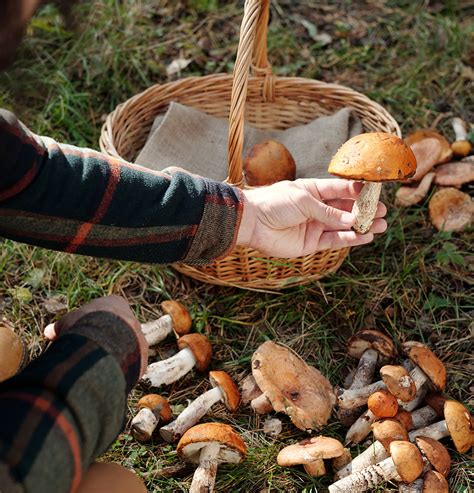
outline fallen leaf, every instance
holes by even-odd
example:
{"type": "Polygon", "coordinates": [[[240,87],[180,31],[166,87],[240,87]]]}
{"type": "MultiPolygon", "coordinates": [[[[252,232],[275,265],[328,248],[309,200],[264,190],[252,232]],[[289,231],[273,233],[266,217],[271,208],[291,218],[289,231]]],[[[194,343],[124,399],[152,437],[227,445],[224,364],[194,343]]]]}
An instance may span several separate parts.
{"type": "Polygon", "coordinates": [[[49,297],[42,304],[42,305],[48,313],[56,314],[62,312],[67,311],[68,308],[67,297],[61,294],[60,294],[49,297]]]}

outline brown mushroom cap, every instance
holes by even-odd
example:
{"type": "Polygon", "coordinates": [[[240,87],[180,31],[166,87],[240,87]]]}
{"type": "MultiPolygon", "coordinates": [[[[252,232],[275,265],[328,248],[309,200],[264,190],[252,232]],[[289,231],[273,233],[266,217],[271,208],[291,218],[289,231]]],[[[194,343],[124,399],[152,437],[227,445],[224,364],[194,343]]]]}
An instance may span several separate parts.
{"type": "Polygon", "coordinates": [[[435,168],[435,174],[434,183],[442,186],[453,187],[459,187],[465,183],[468,183],[474,180],[474,162],[462,161],[457,161],[440,165],[435,168]]]}
{"type": "Polygon", "coordinates": [[[213,387],[218,387],[221,391],[223,395],[223,399],[226,406],[231,412],[235,412],[239,406],[240,400],[240,394],[238,388],[230,376],[226,372],[222,371],[211,371],[209,374],[209,379],[213,387]]]}
{"type": "Polygon", "coordinates": [[[419,477],[423,471],[423,458],[418,448],[413,444],[407,441],[393,441],[390,445],[390,453],[398,473],[403,482],[410,483],[419,477]]]}
{"type": "Polygon", "coordinates": [[[211,443],[217,443],[221,446],[217,460],[218,463],[239,463],[243,461],[247,452],[246,446],[242,439],[238,434],[231,426],[221,423],[202,423],[191,428],[184,433],[177,445],[177,453],[181,458],[193,463],[199,463],[200,453],[203,448],[211,443]]]}
{"type": "Polygon", "coordinates": [[[468,155],[472,150],[472,145],[470,141],[468,140],[460,140],[452,143],[451,146],[453,152],[455,156],[460,157],[464,157],[468,155]]]}
{"type": "Polygon", "coordinates": [[[449,486],[447,481],[445,477],[440,473],[436,471],[431,470],[427,471],[423,477],[423,484],[422,493],[449,493],[449,486]]]}
{"type": "Polygon", "coordinates": [[[0,347],[7,348],[1,355],[0,360],[0,382],[1,382],[13,376],[21,369],[25,362],[26,358],[26,348],[22,340],[11,328],[4,325],[0,325],[0,347]]]}
{"type": "Polygon", "coordinates": [[[401,346],[403,351],[409,359],[425,373],[436,390],[441,390],[445,389],[447,376],[445,366],[439,359],[428,347],[421,343],[416,341],[409,341],[401,344],[401,346]]]}
{"type": "Polygon", "coordinates": [[[306,439],[296,444],[291,445],[284,448],[280,451],[277,457],[277,462],[280,466],[287,467],[298,465],[307,464],[319,459],[328,459],[341,456],[344,452],[344,448],[341,442],[333,438],[322,436],[317,436],[306,439]]]}
{"type": "Polygon", "coordinates": [[[447,476],[451,465],[451,459],[448,450],[440,442],[429,437],[420,436],[415,438],[416,444],[423,454],[428,460],[434,469],[441,473],[443,476],[447,476]]]}
{"type": "Polygon", "coordinates": [[[208,340],[204,335],[197,333],[192,333],[180,337],[177,342],[179,349],[189,348],[193,353],[196,360],[196,366],[199,371],[205,371],[205,370],[209,364],[212,357],[212,347],[208,340]]]}
{"type": "Polygon", "coordinates": [[[444,418],[444,405],[447,399],[442,394],[436,393],[429,393],[424,397],[424,402],[432,408],[436,412],[439,417],[444,418]]]}
{"type": "Polygon", "coordinates": [[[467,452],[474,444],[474,433],[472,420],[468,410],[459,402],[451,400],[446,400],[444,407],[444,415],[447,427],[456,448],[458,452],[463,453],[467,452]]]}
{"type": "Polygon", "coordinates": [[[319,429],[326,424],[331,414],[336,398],[331,384],[318,370],[308,365],[297,355],[289,349],[268,340],[256,350],[252,357],[252,372],[259,387],[271,403],[275,412],[283,412],[289,415],[296,427],[303,430],[319,429]]]}
{"type": "Polygon", "coordinates": [[[157,394],[147,394],[140,399],[137,404],[137,409],[147,408],[151,410],[154,414],[159,416],[161,422],[169,422],[172,416],[172,411],[170,406],[167,400],[161,396],[157,394]]]}
{"type": "Polygon", "coordinates": [[[449,187],[437,191],[430,200],[428,208],[431,221],[435,228],[442,231],[461,231],[472,223],[474,211],[474,203],[469,195],[455,188],[449,187]]]}
{"type": "Polygon", "coordinates": [[[393,358],[398,354],[394,343],[391,338],[378,331],[370,329],[363,329],[349,338],[347,344],[347,350],[349,355],[359,360],[364,352],[369,349],[375,349],[379,354],[379,358],[383,360],[389,360],[393,358]]]}
{"type": "Polygon", "coordinates": [[[374,415],[380,418],[388,418],[393,417],[397,414],[398,408],[398,402],[396,397],[387,390],[383,390],[377,391],[370,395],[367,402],[368,408],[374,415]]]}
{"type": "Polygon", "coordinates": [[[380,370],[380,374],[389,392],[399,399],[405,402],[413,400],[416,395],[416,387],[414,382],[407,370],[403,367],[398,365],[385,365],[380,370]]]}
{"type": "Polygon", "coordinates": [[[328,172],[342,178],[375,182],[392,181],[402,181],[414,175],[416,168],[416,159],[412,151],[404,141],[397,136],[381,132],[372,132],[354,136],[343,144],[333,157],[329,165],[328,172]]]}
{"type": "Polygon", "coordinates": [[[247,184],[250,186],[262,186],[285,180],[294,180],[296,176],[296,167],[294,159],[288,149],[282,143],[273,140],[269,140],[264,142],[253,145],[249,151],[243,163],[243,168],[247,184]]]}
{"type": "Polygon", "coordinates": [[[177,301],[170,300],[166,300],[161,303],[161,308],[164,313],[171,316],[173,323],[173,328],[176,333],[180,336],[187,334],[190,330],[192,325],[192,320],[190,315],[188,311],[182,304],[177,301]]]}
{"type": "Polygon", "coordinates": [[[372,427],[374,438],[380,442],[384,447],[388,451],[391,442],[395,440],[408,440],[408,435],[407,431],[403,425],[398,421],[394,419],[386,419],[377,421],[372,424],[372,427]]]}
{"type": "Polygon", "coordinates": [[[404,426],[407,431],[409,431],[413,429],[413,420],[410,412],[406,411],[407,410],[400,409],[397,413],[393,418],[394,419],[398,421],[404,426]]]}

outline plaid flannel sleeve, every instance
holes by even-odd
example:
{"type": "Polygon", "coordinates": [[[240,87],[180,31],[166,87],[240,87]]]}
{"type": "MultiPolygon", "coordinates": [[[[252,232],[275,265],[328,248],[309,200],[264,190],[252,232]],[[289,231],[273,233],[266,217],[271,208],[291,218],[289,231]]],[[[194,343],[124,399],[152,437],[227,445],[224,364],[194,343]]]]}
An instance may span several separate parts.
{"type": "Polygon", "coordinates": [[[58,143],[51,139],[33,134],[10,112],[0,109],[0,235],[18,241],[65,252],[150,263],[174,263],[205,264],[228,253],[235,243],[243,206],[241,191],[222,183],[179,172],[170,175],[153,171],[91,150],[58,143]]]}
{"type": "Polygon", "coordinates": [[[61,336],[39,357],[16,376],[0,384],[0,493],[59,493],[74,492],[81,481],[83,473],[95,459],[109,447],[123,427],[125,418],[127,394],[139,378],[140,354],[137,338],[124,321],[109,312],[95,312],[82,317],[68,332],[61,336]]]}

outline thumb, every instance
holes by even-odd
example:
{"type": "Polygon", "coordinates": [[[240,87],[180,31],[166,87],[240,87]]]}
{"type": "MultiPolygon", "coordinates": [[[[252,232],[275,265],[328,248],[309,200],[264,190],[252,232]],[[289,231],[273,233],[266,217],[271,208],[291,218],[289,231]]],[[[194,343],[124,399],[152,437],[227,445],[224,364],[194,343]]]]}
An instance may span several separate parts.
{"type": "Polygon", "coordinates": [[[305,212],[308,218],[315,220],[333,229],[349,229],[355,224],[355,217],[352,213],[330,206],[325,203],[311,197],[308,197],[305,206],[305,212]]]}

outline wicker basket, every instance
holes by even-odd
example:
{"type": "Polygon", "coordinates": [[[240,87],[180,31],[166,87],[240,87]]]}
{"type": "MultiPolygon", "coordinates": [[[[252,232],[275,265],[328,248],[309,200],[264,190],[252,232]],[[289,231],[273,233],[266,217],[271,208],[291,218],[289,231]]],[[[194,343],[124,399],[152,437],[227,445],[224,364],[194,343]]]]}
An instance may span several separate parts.
{"type": "MultiPolygon", "coordinates": [[[[396,122],[385,109],[362,94],[343,86],[302,78],[274,76],[268,62],[266,42],[270,0],[246,0],[236,61],[233,75],[221,74],[187,78],[164,84],[155,85],[118,106],[108,117],[103,127],[100,142],[101,150],[107,154],[133,161],[143,146],[154,119],[158,114],[166,112],[170,101],[177,101],[217,117],[229,118],[228,161],[228,182],[242,188],[242,159],[244,114],[246,122],[261,129],[284,129],[309,122],[319,116],[332,114],[341,107],[351,106],[361,119],[364,128],[368,131],[383,131],[400,135],[400,130],[396,122]]],[[[337,270],[348,253],[348,249],[328,250],[293,259],[283,259],[267,257],[257,251],[237,246],[229,256],[204,267],[195,267],[182,264],[173,265],[179,272],[201,281],[213,284],[260,290],[273,290],[311,282],[337,270]]]]}

